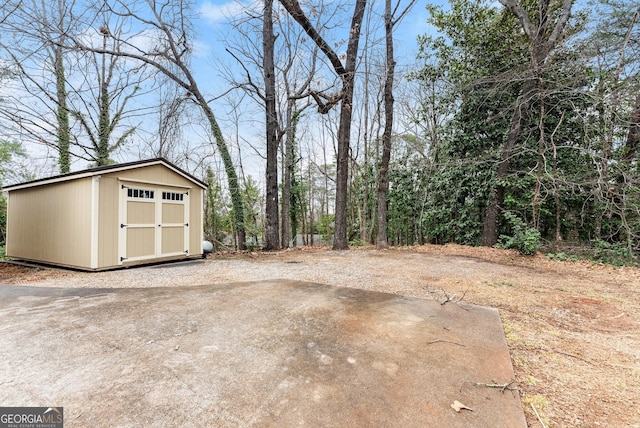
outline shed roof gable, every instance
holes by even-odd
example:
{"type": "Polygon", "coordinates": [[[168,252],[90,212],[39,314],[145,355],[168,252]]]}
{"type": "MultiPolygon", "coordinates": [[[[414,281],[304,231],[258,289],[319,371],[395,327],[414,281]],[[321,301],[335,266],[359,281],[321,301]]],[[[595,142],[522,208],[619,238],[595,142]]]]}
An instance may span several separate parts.
{"type": "Polygon", "coordinates": [[[96,176],[105,173],[109,173],[134,169],[160,164],[171,170],[177,174],[182,176],[205,190],[208,186],[202,181],[163,158],[156,158],[154,159],[144,160],[98,167],[59,175],[55,176],[7,186],[2,188],[5,191],[10,191],[58,183],[89,177],[96,176]]]}

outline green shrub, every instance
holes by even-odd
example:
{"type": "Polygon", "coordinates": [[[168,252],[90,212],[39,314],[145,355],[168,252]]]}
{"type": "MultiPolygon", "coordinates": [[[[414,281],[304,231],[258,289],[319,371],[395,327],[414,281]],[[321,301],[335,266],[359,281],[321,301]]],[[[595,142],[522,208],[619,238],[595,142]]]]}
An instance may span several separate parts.
{"type": "Polygon", "coordinates": [[[592,260],[596,262],[617,266],[621,266],[625,265],[634,266],[638,266],[638,258],[634,253],[628,242],[609,243],[601,240],[596,240],[594,244],[594,252],[592,260]]]}
{"type": "Polygon", "coordinates": [[[367,245],[367,242],[360,239],[354,239],[349,242],[349,245],[352,246],[356,247],[363,246],[367,245]]]}
{"type": "Polygon", "coordinates": [[[514,214],[509,212],[505,212],[504,216],[510,225],[512,232],[512,236],[501,235],[498,243],[496,247],[506,249],[516,249],[521,253],[527,255],[532,255],[536,253],[540,245],[541,236],[539,231],[537,229],[528,227],[525,222],[514,214]]]}

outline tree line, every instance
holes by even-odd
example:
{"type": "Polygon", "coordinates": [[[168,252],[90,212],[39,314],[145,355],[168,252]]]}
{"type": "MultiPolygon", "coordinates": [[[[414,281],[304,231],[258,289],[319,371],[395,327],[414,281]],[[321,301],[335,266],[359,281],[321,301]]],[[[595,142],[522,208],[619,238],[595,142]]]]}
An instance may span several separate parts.
{"type": "Polygon", "coordinates": [[[640,30],[637,4],[606,1],[591,4],[588,10],[572,11],[573,2],[567,0],[561,3],[543,0],[529,3],[501,0],[504,8],[493,8],[483,2],[453,1],[449,10],[431,6],[431,22],[442,35],[422,38],[421,45],[425,66],[414,74],[415,78],[435,88],[433,101],[422,113],[446,116],[433,127],[427,162],[430,174],[423,182],[427,196],[423,230],[431,241],[489,245],[501,244],[522,249],[526,242],[542,241],[557,249],[567,241],[573,245],[588,243],[613,246],[633,257],[639,250],[638,123],[640,108],[639,64],[640,30]]]}
{"type": "Polygon", "coordinates": [[[17,149],[22,143],[39,144],[57,161],[58,173],[69,172],[73,159],[89,166],[109,164],[121,152],[140,157],[163,156],[208,181],[205,233],[213,242],[242,249],[249,245],[269,250],[290,247],[301,232],[309,244],[320,234],[338,250],[363,242],[385,246],[454,242],[472,245],[503,246],[534,253],[541,244],[559,251],[569,245],[594,245],[636,257],[640,249],[640,190],[638,176],[638,143],[640,139],[640,7],[622,0],[597,0],[585,6],[570,0],[500,0],[500,4],[481,0],[453,0],[441,5],[411,1],[309,3],[289,0],[248,5],[227,18],[228,28],[211,67],[225,82],[214,94],[193,65],[199,5],[190,1],[104,0],[96,4],[70,0],[10,0],[0,7],[0,120],[4,142],[17,149]],[[417,58],[397,64],[395,36],[413,10],[426,7],[429,13],[417,58]],[[244,173],[251,152],[260,157],[264,178],[244,173]]]}

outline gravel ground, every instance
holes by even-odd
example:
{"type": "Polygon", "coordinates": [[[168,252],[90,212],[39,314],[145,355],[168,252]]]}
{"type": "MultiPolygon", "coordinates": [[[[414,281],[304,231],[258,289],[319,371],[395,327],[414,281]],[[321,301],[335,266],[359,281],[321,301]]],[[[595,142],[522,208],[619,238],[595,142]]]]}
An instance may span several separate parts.
{"type": "Polygon", "coordinates": [[[455,303],[463,298],[463,302],[499,308],[529,427],[623,427],[640,428],[640,268],[616,268],[584,262],[559,262],[540,255],[528,258],[509,251],[452,245],[426,246],[379,251],[369,248],[354,248],[349,251],[337,252],[324,248],[298,249],[269,253],[215,254],[204,261],[91,273],[52,269],[39,270],[25,269],[18,273],[0,272],[1,282],[46,287],[174,287],[278,279],[288,279],[385,292],[455,303]]]}
{"type": "Polygon", "coordinates": [[[516,272],[517,268],[498,265],[485,261],[461,256],[456,258],[456,263],[452,265],[452,255],[436,254],[406,249],[382,251],[363,249],[337,252],[325,249],[306,249],[269,253],[258,253],[210,255],[207,259],[101,272],[78,272],[54,269],[49,270],[50,274],[37,278],[18,279],[15,283],[26,282],[42,287],[97,288],[165,287],[280,279],[298,280],[377,291],[383,291],[415,297],[428,297],[442,293],[437,284],[441,282],[457,281],[477,275],[480,270],[491,270],[490,280],[507,279],[516,272]]]}

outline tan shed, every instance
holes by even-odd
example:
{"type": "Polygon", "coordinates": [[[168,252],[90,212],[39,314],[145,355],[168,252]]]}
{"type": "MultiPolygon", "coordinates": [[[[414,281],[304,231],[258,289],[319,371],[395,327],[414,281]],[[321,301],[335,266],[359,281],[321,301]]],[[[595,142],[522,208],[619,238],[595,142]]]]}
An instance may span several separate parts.
{"type": "Polygon", "coordinates": [[[166,160],[162,158],[100,167],[5,187],[4,191],[8,193],[6,253],[9,257],[88,270],[108,269],[167,260],[201,257],[203,234],[203,193],[206,188],[204,183],[166,160]]]}

